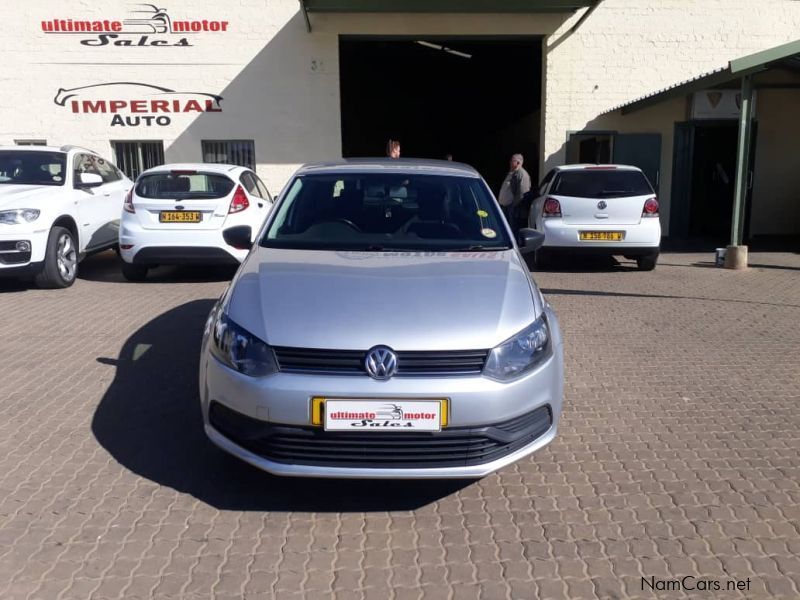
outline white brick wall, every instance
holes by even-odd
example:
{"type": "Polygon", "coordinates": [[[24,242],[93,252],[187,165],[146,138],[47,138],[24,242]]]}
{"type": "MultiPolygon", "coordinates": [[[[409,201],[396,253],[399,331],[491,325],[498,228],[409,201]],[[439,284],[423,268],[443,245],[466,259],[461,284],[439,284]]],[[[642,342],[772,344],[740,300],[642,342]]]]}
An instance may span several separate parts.
{"type": "Polygon", "coordinates": [[[563,147],[569,131],[582,130],[601,113],[615,106],[727,64],[730,60],[800,38],[800,2],[793,0],[605,0],[575,33],[559,43],[560,37],[578,18],[571,19],[547,40],[546,65],[548,76],[545,98],[544,159],[548,167],[563,162],[563,147]]]}
{"type": "Polygon", "coordinates": [[[307,34],[297,0],[240,0],[236,3],[202,0],[160,2],[174,19],[213,19],[229,21],[229,32],[190,34],[191,48],[149,48],[89,47],[78,43],[83,36],[43,34],[39,22],[52,18],[124,19],[133,5],[125,0],[101,0],[73,2],[32,0],[5,4],[0,29],[0,144],[11,144],[15,138],[46,138],[51,144],[78,143],[111,155],[110,139],[163,139],[168,161],[200,161],[200,139],[255,139],[259,172],[273,191],[281,187],[293,170],[303,162],[339,157],[341,150],[338,47],[339,34],[404,35],[546,35],[545,74],[541,161],[550,166],[561,163],[567,134],[599,123],[623,130],[662,130],[665,174],[671,162],[671,119],[680,112],[668,107],[656,110],[652,122],[641,117],[615,123],[596,118],[606,109],[722,65],[729,60],[800,37],[800,0],[605,0],[572,36],[563,36],[581,15],[560,15],[312,15],[313,33],[307,34]],[[109,81],[143,82],[177,89],[221,94],[224,98],[222,114],[176,115],[170,127],[111,128],[109,115],[75,115],[52,102],[57,90],[109,81]]]}

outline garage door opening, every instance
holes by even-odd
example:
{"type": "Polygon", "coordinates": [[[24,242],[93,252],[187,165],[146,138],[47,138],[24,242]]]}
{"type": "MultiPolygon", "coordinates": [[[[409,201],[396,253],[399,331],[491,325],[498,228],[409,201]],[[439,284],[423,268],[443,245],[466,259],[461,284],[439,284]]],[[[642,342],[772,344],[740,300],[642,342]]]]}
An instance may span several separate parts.
{"type": "Polygon", "coordinates": [[[508,168],[509,155],[519,151],[526,156],[525,166],[535,183],[538,179],[541,89],[542,83],[542,38],[465,39],[461,38],[369,39],[343,36],[340,40],[340,78],[342,121],[342,155],[346,157],[383,156],[387,139],[401,140],[403,157],[433,158],[442,159],[451,153],[454,160],[471,164],[481,173],[496,193],[508,168]]]}

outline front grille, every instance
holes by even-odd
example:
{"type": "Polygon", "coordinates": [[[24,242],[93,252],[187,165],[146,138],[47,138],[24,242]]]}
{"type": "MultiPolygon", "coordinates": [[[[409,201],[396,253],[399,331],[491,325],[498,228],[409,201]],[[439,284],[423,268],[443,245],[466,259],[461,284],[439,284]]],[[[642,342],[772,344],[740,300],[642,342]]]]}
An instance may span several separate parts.
{"type": "Polygon", "coordinates": [[[451,427],[438,432],[394,433],[375,432],[371,433],[328,431],[315,427],[280,425],[256,420],[212,401],[209,414],[210,423],[219,432],[241,447],[272,461],[290,464],[336,467],[389,468],[416,468],[457,467],[484,464],[501,458],[531,443],[545,433],[552,425],[552,414],[549,406],[543,406],[533,411],[509,420],[482,427],[451,427]]]}
{"type": "MultiPolygon", "coordinates": [[[[355,375],[361,374],[366,375],[364,363],[367,351],[332,350],[280,347],[273,347],[281,371],[296,373],[313,373],[355,375]]],[[[397,351],[397,376],[452,375],[466,375],[482,373],[488,350],[469,350],[467,351],[397,351]]]]}

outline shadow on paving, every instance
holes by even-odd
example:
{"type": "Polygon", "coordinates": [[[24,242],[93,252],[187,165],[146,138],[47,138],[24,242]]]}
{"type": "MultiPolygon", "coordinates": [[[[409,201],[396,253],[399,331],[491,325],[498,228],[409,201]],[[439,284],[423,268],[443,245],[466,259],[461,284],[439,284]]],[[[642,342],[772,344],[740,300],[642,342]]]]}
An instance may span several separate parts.
{"type": "Polygon", "coordinates": [[[757,305],[783,307],[800,308],[800,305],[796,304],[773,302],[765,302],[750,300],[737,299],[711,298],[695,296],[670,295],[666,294],[653,294],[589,290],[546,288],[540,288],[540,290],[545,296],[552,295],[595,296],[617,297],[624,298],[645,298],[668,299],[693,300],[711,302],[752,304],[757,305]]]}
{"type": "Polygon", "coordinates": [[[91,428],[98,442],[123,466],[144,478],[189,494],[221,510],[298,511],[322,512],[412,510],[435,501],[468,485],[470,481],[386,481],[352,480],[345,483],[336,480],[281,478],[260,471],[217,449],[207,438],[203,429],[198,390],[198,368],[202,329],[215,300],[205,299],[178,306],[153,319],[128,338],[117,359],[98,358],[99,362],[116,366],[116,377],[96,409],[91,428]]]}

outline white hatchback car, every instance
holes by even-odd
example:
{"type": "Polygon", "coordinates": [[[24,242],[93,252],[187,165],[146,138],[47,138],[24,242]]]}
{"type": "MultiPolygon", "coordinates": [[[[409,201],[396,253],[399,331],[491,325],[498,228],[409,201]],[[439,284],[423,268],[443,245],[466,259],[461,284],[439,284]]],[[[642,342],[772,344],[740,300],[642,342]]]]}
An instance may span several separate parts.
{"type": "Polygon", "coordinates": [[[239,264],[247,255],[248,249],[229,244],[226,240],[226,231],[234,227],[250,226],[252,237],[258,231],[271,208],[273,201],[264,184],[251,169],[234,165],[197,163],[164,165],[142,172],[125,201],[119,236],[120,253],[123,260],[123,275],[130,281],[144,280],[149,268],[164,264],[239,264]]]}
{"type": "Polygon", "coordinates": [[[622,255],[630,259],[635,259],[640,270],[651,270],[655,268],[660,250],[661,233],[658,202],[654,191],[643,172],[636,167],[621,165],[566,165],[551,170],[540,184],[538,195],[532,203],[529,215],[529,226],[545,234],[544,245],[536,253],[537,267],[545,266],[554,252],[581,252],[595,254],[622,255]]]}
{"type": "Polygon", "coordinates": [[[86,254],[113,247],[117,244],[119,223],[123,200],[133,184],[119,169],[96,153],[76,146],[17,146],[0,149],[0,276],[34,276],[38,287],[63,288],[72,285],[76,279],[79,260],[86,254]]]}

